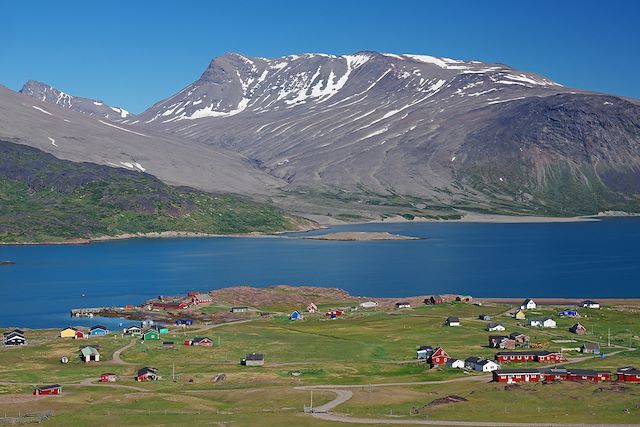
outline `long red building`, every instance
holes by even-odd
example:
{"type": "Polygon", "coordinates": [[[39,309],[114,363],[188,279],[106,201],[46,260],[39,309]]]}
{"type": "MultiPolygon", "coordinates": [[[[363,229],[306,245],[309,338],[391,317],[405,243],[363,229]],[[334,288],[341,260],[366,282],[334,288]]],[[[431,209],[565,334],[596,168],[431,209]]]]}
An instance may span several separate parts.
{"type": "Polygon", "coordinates": [[[520,382],[538,382],[543,379],[542,374],[536,369],[503,369],[499,370],[493,371],[493,380],[497,382],[513,383],[520,382]]]}
{"type": "Polygon", "coordinates": [[[497,352],[495,358],[500,363],[508,363],[513,362],[518,363],[527,362],[556,363],[562,360],[561,354],[557,352],[543,351],[504,351],[502,352],[497,352]]]}
{"type": "Polygon", "coordinates": [[[640,383],[640,370],[633,367],[624,367],[618,369],[616,375],[617,373],[617,380],[619,381],[636,383],[640,383]]]}
{"type": "Polygon", "coordinates": [[[493,377],[494,381],[512,383],[518,382],[561,381],[578,381],[599,382],[612,380],[612,375],[610,371],[597,370],[575,369],[568,369],[561,367],[556,368],[534,369],[514,369],[498,370],[493,372],[493,377]]]}

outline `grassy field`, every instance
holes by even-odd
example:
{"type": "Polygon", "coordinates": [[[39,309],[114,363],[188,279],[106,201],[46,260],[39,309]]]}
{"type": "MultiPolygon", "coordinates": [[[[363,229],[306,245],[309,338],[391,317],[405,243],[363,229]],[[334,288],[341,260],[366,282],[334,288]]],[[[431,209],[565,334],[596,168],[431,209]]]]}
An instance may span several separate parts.
{"type": "MultiPolygon", "coordinates": [[[[625,389],[598,390],[611,386],[570,383],[548,385],[536,384],[507,388],[502,384],[466,380],[442,384],[369,387],[373,384],[464,379],[478,374],[449,369],[430,369],[415,360],[415,349],[421,345],[443,346],[452,357],[493,356],[497,350],[487,348],[486,322],[477,319],[480,313],[489,314],[508,329],[504,332],[523,331],[545,349],[559,350],[563,347],[578,347],[586,340],[599,341],[606,355],[618,352],[606,358],[586,358],[573,366],[614,370],[623,365],[640,365],[640,352],[622,347],[636,348],[638,341],[637,308],[604,308],[600,310],[578,310],[583,316],[580,320],[593,335],[583,337],[569,333],[568,328],[577,320],[557,318],[558,306],[527,312],[530,317],[551,315],[559,322],[556,330],[531,329],[505,314],[511,307],[504,305],[478,306],[461,303],[450,303],[439,306],[422,306],[408,310],[347,311],[341,319],[329,320],[320,314],[306,315],[304,320],[292,322],[284,314],[262,319],[247,313],[252,321],[207,329],[206,324],[173,330],[160,341],[136,342],[121,355],[125,365],[111,362],[112,353],[132,340],[115,334],[83,341],[57,338],[57,330],[27,331],[29,346],[0,349],[0,413],[13,416],[26,411],[53,410],[57,415],[47,423],[54,425],[162,425],[189,424],[278,425],[288,421],[300,425],[333,425],[302,414],[302,407],[310,401],[310,391],[294,390],[296,386],[323,385],[352,385],[353,397],[335,411],[360,417],[407,417],[413,419],[469,420],[508,420],[513,421],[640,422],[640,386],[627,385],[625,389]],[[33,384],[61,383],[65,388],[62,396],[35,399],[29,396],[33,384]],[[158,382],[136,383],[133,379],[134,371],[144,366],[157,367],[164,378],[158,382]],[[79,345],[100,345],[102,362],[85,364],[77,357],[79,345]],[[240,367],[239,360],[248,352],[265,353],[266,364],[262,367],[240,367]],[[117,386],[89,385],[87,379],[97,379],[105,371],[121,375],[117,386]],[[212,348],[182,346],[184,338],[208,335],[216,343],[212,348]],[[466,402],[429,407],[425,407],[430,401],[453,394],[464,397],[466,402]],[[463,326],[456,328],[444,326],[446,316],[459,316],[463,326]],[[226,375],[225,381],[214,383],[211,379],[220,372],[226,375]],[[175,348],[164,348],[161,341],[175,341],[175,348]],[[66,366],[58,361],[64,354],[72,360],[66,366]],[[610,329],[613,348],[606,347],[610,329]]],[[[315,406],[330,401],[335,395],[329,391],[314,391],[315,406]]],[[[583,355],[569,351],[566,356],[571,359],[583,355]]],[[[283,312],[304,307],[279,307],[283,312]]],[[[258,307],[271,312],[275,307],[258,307]]]]}

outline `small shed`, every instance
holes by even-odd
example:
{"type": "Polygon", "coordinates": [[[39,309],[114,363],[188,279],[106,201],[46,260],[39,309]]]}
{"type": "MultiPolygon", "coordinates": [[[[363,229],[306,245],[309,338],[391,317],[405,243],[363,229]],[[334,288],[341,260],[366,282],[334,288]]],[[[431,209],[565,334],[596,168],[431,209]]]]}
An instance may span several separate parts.
{"type": "Polygon", "coordinates": [[[85,346],[80,349],[80,356],[82,360],[86,363],[93,361],[97,362],[100,361],[100,354],[98,350],[94,347],[90,346],[85,346]]]}
{"type": "Polygon", "coordinates": [[[62,386],[58,384],[52,384],[54,385],[49,385],[39,386],[35,387],[33,391],[33,395],[60,395],[62,392],[62,386]]]}
{"type": "Polygon", "coordinates": [[[524,310],[520,309],[516,311],[513,316],[516,320],[525,320],[526,318],[526,314],[524,310]]]}
{"type": "Polygon", "coordinates": [[[431,352],[433,351],[433,347],[431,346],[420,346],[416,352],[418,361],[419,360],[426,360],[431,352]]]}
{"type": "Polygon", "coordinates": [[[249,310],[249,308],[245,306],[234,306],[236,307],[231,307],[230,312],[233,313],[241,313],[248,312],[249,310]]]}
{"type": "Polygon", "coordinates": [[[250,353],[245,356],[245,358],[241,359],[241,365],[248,366],[263,366],[264,364],[264,355],[262,354],[254,353],[250,353]]]}
{"type": "Polygon", "coordinates": [[[491,332],[496,331],[505,331],[505,327],[500,323],[488,323],[486,327],[486,330],[491,332]]]}
{"type": "Polygon", "coordinates": [[[581,347],[581,352],[584,353],[600,355],[601,351],[599,343],[591,342],[585,342],[581,347]]]}
{"type": "Polygon", "coordinates": [[[307,312],[311,313],[315,313],[318,312],[318,308],[316,304],[312,302],[308,304],[306,310],[307,308],[307,312]]]}
{"type": "Polygon", "coordinates": [[[293,321],[303,319],[303,317],[301,314],[298,310],[294,310],[289,316],[289,319],[293,321]]]}
{"type": "Polygon", "coordinates": [[[447,325],[451,327],[456,327],[461,325],[458,317],[453,317],[451,316],[447,318],[445,322],[446,324],[447,325]]]}
{"type": "Polygon", "coordinates": [[[404,301],[402,302],[396,302],[395,304],[395,308],[398,309],[406,309],[411,308],[411,303],[409,302],[404,301]]]}
{"type": "Polygon", "coordinates": [[[479,317],[480,320],[482,320],[486,321],[491,320],[491,316],[486,314],[480,314],[479,317]]]}

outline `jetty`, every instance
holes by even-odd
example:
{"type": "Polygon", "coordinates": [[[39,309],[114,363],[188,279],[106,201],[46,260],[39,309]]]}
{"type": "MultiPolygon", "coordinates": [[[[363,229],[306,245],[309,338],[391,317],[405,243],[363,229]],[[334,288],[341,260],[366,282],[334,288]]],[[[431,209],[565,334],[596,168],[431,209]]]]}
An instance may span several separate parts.
{"type": "Polygon", "coordinates": [[[71,309],[70,312],[71,317],[93,317],[102,313],[106,311],[117,310],[117,307],[97,307],[93,308],[79,308],[71,309]]]}

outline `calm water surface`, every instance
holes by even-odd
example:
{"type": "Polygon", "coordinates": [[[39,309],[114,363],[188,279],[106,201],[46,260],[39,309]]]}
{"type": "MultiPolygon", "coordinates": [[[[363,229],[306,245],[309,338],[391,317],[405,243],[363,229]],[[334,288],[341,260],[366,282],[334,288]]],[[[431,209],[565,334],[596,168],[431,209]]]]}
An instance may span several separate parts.
{"type": "MultiPolygon", "coordinates": [[[[310,285],[340,287],[355,295],[398,297],[434,293],[459,293],[488,297],[640,297],[640,218],[618,218],[595,222],[523,224],[437,223],[372,224],[343,226],[313,234],[340,231],[384,231],[427,238],[415,241],[361,242],[341,242],[270,238],[220,238],[142,239],[73,246],[24,246],[0,247],[0,260],[14,260],[17,265],[0,267],[0,327],[59,327],[71,324],[95,324],[97,319],[69,319],[70,308],[139,303],[151,297],[184,293],[193,290],[208,290],[240,284],[263,286],[275,284],[310,285]]],[[[100,319],[113,327],[120,320],[100,319]]]]}

